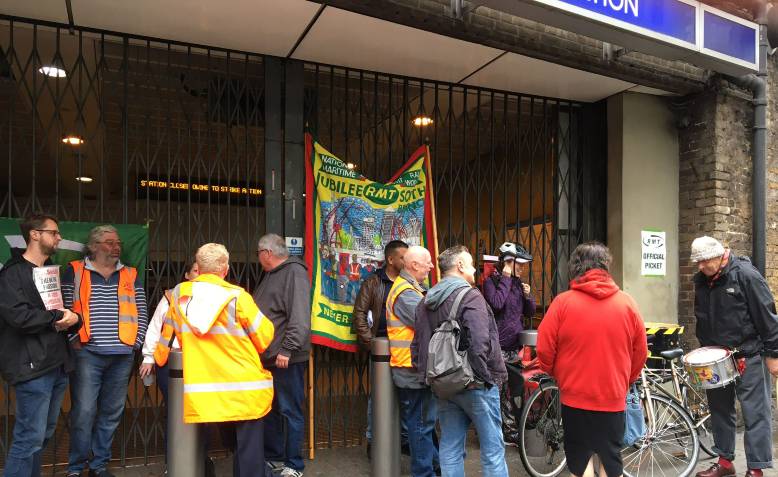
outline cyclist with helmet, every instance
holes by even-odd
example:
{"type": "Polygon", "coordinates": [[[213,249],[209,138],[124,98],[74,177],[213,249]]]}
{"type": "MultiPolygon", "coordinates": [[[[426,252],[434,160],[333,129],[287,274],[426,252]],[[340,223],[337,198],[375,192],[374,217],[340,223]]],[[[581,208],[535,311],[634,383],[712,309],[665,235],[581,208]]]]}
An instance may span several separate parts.
{"type": "Polygon", "coordinates": [[[532,317],[536,309],[536,305],[529,285],[522,281],[522,276],[528,263],[533,260],[532,255],[522,246],[510,242],[506,242],[499,247],[499,262],[492,275],[484,281],[483,287],[486,300],[493,310],[497,324],[501,349],[504,353],[516,352],[519,348],[519,334],[523,329],[522,316],[532,317]]]}
{"type": "MultiPolygon", "coordinates": [[[[510,242],[505,242],[498,248],[499,262],[493,273],[484,280],[483,288],[485,299],[494,312],[499,338],[500,345],[504,359],[508,363],[515,363],[519,361],[519,334],[523,329],[522,316],[532,317],[535,313],[536,305],[529,285],[523,282],[521,278],[528,263],[532,261],[532,255],[523,247],[510,242]]],[[[508,390],[504,387],[500,392],[504,439],[507,444],[518,444],[517,416],[512,410],[508,390]]]]}

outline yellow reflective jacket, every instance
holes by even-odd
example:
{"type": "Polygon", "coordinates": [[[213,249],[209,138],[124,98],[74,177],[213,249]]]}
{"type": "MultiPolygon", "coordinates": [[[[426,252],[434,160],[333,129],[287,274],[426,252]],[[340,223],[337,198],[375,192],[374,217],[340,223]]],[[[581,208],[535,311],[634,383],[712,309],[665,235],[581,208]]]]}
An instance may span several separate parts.
{"type": "Polygon", "coordinates": [[[414,337],[415,331],[413,327],[405,325],[399,318],[395,312],[394,307],[398,297],[405,292],[417,293],[422,296],[422,293],[400,274],[394,282],[388,295],[386,304],[387,324],[387,333],[390,349],[390,367],[412,368],[412,360],[410,347],[414,337]]]}
{"type": "Polygon", "coordinates": [[[155,352],[155,362],[162,367],[167,361],[173,336],[178,338],[183,354],[184,400],[184,423],[224,422],[250,420],[264,417],[270,411],[273,395],[273,383],[271,374],[261,366],[260,355],[271,343],[274,333],[273,325],[260,311],[249,294],[239,286],[233,285],[212,274],[202,274],[192,281],[179,284],[173,289],[171,302],[155,352]]]}

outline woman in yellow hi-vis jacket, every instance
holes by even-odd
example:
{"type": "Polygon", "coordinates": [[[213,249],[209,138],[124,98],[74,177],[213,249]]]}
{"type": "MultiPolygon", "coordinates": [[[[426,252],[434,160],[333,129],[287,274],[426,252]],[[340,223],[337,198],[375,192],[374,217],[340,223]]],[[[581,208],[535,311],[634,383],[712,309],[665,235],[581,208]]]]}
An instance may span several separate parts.
{"type": "Polygon", "coordinates": [[[195,280],[177,285],[173,290],[171,304],[155,354],[155,360],[159,366],[166,364],[173,336],[177,337],[183,353],[184,395],[184,423],[222,423],[222,434],[226,445],[235,451],[233,473],[236,477],[258,475],[258,469],[265,469],[265,474],[270,475],[264,459],[263,424],[261,418],[270,411],[273,395],[272,375],[261,366],[260,355],[272,341],[274,332],[272,323],[258,309],[250,295],[242,288],[225,281],[229,266],[229,255],[224,245],[208,243],[198,249],[196,259],[200,274],[195,280]]]}

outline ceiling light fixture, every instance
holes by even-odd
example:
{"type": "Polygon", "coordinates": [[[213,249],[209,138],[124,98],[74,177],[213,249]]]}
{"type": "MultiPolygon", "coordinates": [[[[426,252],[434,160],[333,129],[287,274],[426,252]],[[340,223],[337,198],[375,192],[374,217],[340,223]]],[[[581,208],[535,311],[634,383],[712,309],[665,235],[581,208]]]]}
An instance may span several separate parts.
{"type": "Polygon", "coordinates": [[[84,139],[79,136],[75,135],[67,135],[62,138],[62,142],[65,144],[73,146],[78,146],[84,143],[84,139]]]}
{"type": "Polygon", "coordinates": [[[419,116],[415,118],[414,117],[413,122],[412,122],[414,126],[420,127],[424,127],[429,125],[433,123],[433,119],[427,116],[419,116]]]}
{"type": "Polygon", "coordinates": [[[352,170],[356,169],[356,164],[350,162],[346,164],[347,169],[352,170]]]}
{"type": "Polygon", "coordinates": [[[83,183],[89,183],[93,182],[93,178],[88,176],[79,176],[74,179],[77,181],[83,183]]]}
{"type": "Polygon", "coordinates": [[[49,77],[58,78],[63,78],[67,76],[65,70],[61,68],[54,66],[48,65],[46,66],[42,66],[38,71],[42,74],[49,77]]]}

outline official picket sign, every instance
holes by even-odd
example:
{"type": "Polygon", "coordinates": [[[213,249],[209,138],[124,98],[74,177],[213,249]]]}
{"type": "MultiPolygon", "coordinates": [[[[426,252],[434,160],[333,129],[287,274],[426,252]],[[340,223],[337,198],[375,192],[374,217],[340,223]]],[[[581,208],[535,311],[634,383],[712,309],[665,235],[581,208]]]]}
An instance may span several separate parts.
{"type": "Polygon", "coordinates": [[[643,230],[641,233],[641,276],[666,276],[667,253],[666,244],[666,232],[658,231],[651,231],[643,230]]]}

